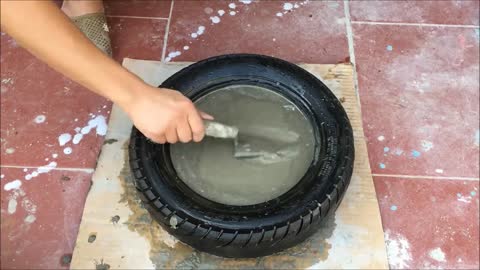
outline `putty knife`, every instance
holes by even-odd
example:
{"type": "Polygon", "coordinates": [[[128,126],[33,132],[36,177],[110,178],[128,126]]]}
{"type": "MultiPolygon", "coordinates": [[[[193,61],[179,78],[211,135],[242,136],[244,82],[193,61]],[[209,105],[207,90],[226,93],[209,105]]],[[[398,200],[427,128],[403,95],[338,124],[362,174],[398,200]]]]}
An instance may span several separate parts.
{"type": "Polygon", "coordinates": [[[281,160],[288,159],[296,155],[296,151],[294,147],[289,147],[288,145],[298,141],[298,134],[291,132],[278,132],[278,131],[263,127],[257,128],[258,134],[242,134],[237,127],[227,125],[213,121],[204,121],[206,135],[212,137],[226,139],[232,139],[234,144],[234,157],[240,159],[262,158],[262,162],[268,163],[277,162],[281,160]]]}
{"type": "Polygon", "coordinates": [[[242,158],[257,157],[259,153],[254,153],[250,154],[249,148],[248,150],[248,145],[246,146],[238,143],[238,135],[239,131],[237,127],[233,126],[229,126],[218,122],[210,121],[204,121],[205,127],[205,132],[206,136],[217,138],[228,139],[233,139],[234,145],[234,157],[238,158],[242,158]]]}

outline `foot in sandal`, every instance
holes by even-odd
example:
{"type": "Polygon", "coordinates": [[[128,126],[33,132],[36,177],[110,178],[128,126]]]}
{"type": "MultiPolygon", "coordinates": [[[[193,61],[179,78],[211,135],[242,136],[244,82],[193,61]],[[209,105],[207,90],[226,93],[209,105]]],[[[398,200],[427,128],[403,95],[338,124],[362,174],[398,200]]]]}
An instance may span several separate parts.
{"type": "Polygon", "coordinates": [[[104,11],[103,0],[91,0],[87,1],[79,0],[64,0],[61,8],[64,13],[71,18],[72,21],[98,48],[110,56],[112,55],[111,42],[108,33],[108,28],[104,11]]]}

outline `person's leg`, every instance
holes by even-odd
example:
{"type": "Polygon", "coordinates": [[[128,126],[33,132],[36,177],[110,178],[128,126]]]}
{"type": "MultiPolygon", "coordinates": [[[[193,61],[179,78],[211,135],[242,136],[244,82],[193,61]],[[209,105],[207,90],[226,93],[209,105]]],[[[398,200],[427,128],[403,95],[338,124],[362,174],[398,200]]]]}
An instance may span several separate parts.
{"type": "Polygon", "coordinates": [[[62,6],[62,10],[67,16],[71,17],[75,17],[93,13],[104,12],[103,0],[64,0],[62,6]]]}
{"type": "Polygon", "coordinates": [[[102,51],[111,56],[112,54],[111,46],[108,32],[108,28],[104,12],[103,1],[101,0],[64,0],[61,8],[64,13],[69,16],[75,25],[102,51]]]}

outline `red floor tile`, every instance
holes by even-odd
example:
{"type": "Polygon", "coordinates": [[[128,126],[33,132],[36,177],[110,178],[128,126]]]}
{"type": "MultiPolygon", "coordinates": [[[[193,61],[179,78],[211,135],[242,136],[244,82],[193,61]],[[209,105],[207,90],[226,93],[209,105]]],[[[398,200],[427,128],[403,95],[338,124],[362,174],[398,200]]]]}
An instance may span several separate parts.
{"type": "Polygon", "coordinates": [[[130,16],[153,17],[168,18],[170,10],[171,2],[170,0],[108,0],[104,2],[105,10],[107,15],[122,16],[130,16]]]}
{"type": "Polygon", "coordinates": [[[351,18],[354,21],[394,22],[413,23],[446,24],[479,25],[479,0],[458,0],[454,1],[450,0],[434,1],[419,1],[413,0],[407,1],[350,1],[349,3],[351,18]]]}
{"type": "Polygon", "coordinates": [[[102,117],[106,120],[111,103],[103,98],[70,81],[35,58],[17,45],[15,41],[6,35],[2,34],[1,39],[1,125],[1,152],[0,156],[2,165],[31,166],[40,166],[55,162],[57,167],[75,167],[94,168],[103,137],[96,134],[95,130],[84,136],[80,143],[74,145],[71,141],[63,146],[59,146],[59,136],[67,132],[73,137],[76,133],[75,129],[86,126],[93,115],[102,117]],[[72,148],[72,154],[64,154],[64,150],[67,146],[72,148]]]}
{"type": "Polygon", "coordinates": [[[22,179],[24,173],[22,169],[6,168],[1,168],[2,179],[1,200],[1,269],[68,269],[68,259],[73,251],[85,200],[90,184],[91,174],[82,172],[60,171],[56,170],[41,174],[36,178],[29,181],[23,181],[19,189],[5,191],[6,184],[10,183],[16,179],[22,179]]]}
{"type": "Polygon", "coordinates": [[[274,1],[253,2],[247,5],[237,1],[175,1],[172,16],[170,27],[167,52],[176,57],[171,61],[196,61],[212,56],[230,53],[256,53],[274,56],[295,62],[320,63],[332,63],[343,62],[349,55],[345,31],[343,2],[339,1],[323,2],[325,1],[292,2],[286,8],[293,7],[289,12],[284,10],[284,2],[274,1]],[[222,17],[217,13],[221,10],[225,12],[222,17]],[[235,3],[235,8],[229,7],[229,3],[235,3]],[[191,34],[198,33],[198,37],[193,38],[191,34]],[[206,28],[201,36],[202,31],[202,27],[206,28]],[[233,16],[229,12],[236,12],[233,16]],[[280,18],[276,13],[282,14],[280,18]]]}
{"type": "Polygon", "coordinates": [[[126,57],[131,58],[153,60],[161,60],[163,46],[165,33],[165,28],[167,24],[167,20],[129,18],[114,18],[108,17],[108,21],[113,52],[113,57],[120,62],[126,57]]]}
{"type": "Polygon", "coordinates": [[[479,87],[479,50],[478,29],[398,26],[355,25],[353,27],[359,86],[365,134],[368,140],[368,148],[373,173],[475,177],[479,178],[479,87]]]}
{"type": "Polygon", "coordinates": [[[389,258],[390,268],[395,269],[479,269],[479,181],[466,181],[408,179],[375,177],[374,181],[379,202],[389,258]]]}

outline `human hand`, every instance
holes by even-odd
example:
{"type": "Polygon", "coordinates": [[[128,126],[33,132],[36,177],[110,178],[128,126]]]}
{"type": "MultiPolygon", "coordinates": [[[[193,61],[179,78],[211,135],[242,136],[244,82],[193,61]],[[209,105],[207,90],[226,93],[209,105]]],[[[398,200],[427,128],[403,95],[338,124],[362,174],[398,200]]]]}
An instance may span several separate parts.
{"type": "Polygon", "coordinates": [[[205,128],[202,119],[213,120],[213,117],[196,109],[193,103],[186,97],[178,91],[163,88],[159,89],[145,85],[141,91],[137,91],[133,99],[124,106],[120,105],[128,113],[136,128],[144,134],[148,138],[157,143],[175,143],[179,141],[184,143],[192,141],[198,142],[202,140],[205,134],[205,128]]]}

